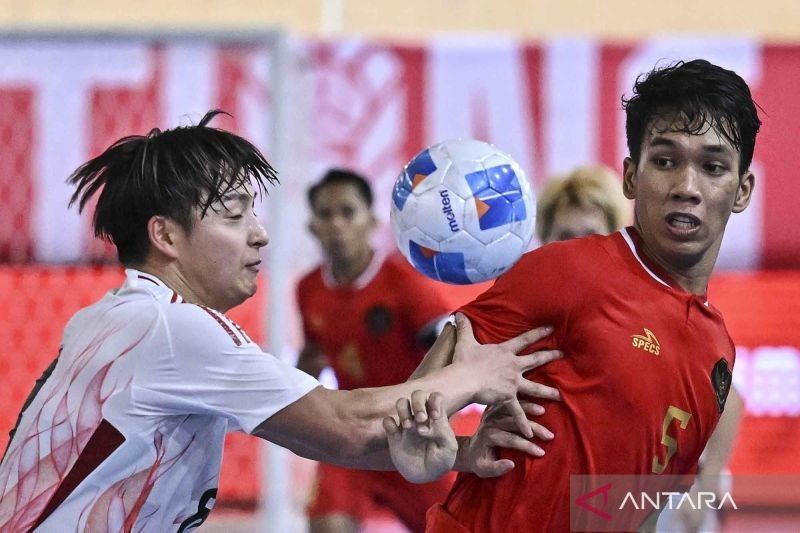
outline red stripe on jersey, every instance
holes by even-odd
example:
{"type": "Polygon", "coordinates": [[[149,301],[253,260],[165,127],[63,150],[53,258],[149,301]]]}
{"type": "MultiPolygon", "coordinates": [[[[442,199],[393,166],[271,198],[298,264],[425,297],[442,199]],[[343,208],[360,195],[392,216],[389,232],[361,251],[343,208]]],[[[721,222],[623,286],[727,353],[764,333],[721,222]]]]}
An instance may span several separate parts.
{"type": "Polygon", "coordinates": [[[231,320],[231,323],[237,330],[240,333],[247,343],[252,343],[252,341],[242,328],[235,322],[231,320]]]}
{"type": "Polygon", "coordinates": [[[170,303],[175,303],[178,299],[178,295],[174,290],[171,298],[170,303]]]}
{"type": "Polygon", "coordinates": [[[217,321],[217,322],[225,331],[231,338],[237,346],[242,346],[242,341],[236,335],[223,318],[221,317],[213,310],[204,306],[198,306],[204,310],[217,321]]]}
{"type": "Polygon", "coordinates": [[[150,282],[156,285],[160,285],[158,282],[153,279],[152,279],[141,274],[139,274],[137,278],[142,279],[150,282]]]}
{"type": "Polygon", "coordinates": [[[35,529],[45,521],[68,497],[82,481],[86,478],[125,441],[124,436],[109,422],[103,419],[85,446],[68,474],[63,480],[32,528],[35,529]]]}

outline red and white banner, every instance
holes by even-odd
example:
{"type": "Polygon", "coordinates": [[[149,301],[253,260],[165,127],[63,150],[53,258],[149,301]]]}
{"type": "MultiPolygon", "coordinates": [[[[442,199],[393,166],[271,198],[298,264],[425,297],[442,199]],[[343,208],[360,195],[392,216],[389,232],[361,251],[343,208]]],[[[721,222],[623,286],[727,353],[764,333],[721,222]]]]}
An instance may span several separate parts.
{"type": "MultiPolygon", "coordinates": [[[[754,201],[746,212],[732,217],[720,257],[720,267],[732,269],[800,267],[800,215],[794,204],[800,190],[791,156],[800,118],[800,93],[795,89],[800,70],[800,46],[766,44],[750,39],[656,39],[624,44],[578,39],[526,42],[503,38],[437,39],[413,46],[361,40],[333,41],[296,41],[288,49],[294,74],[302,74],[286,97],[278,102],[297,123],[285,133],[292,158],[302,160],[283,181],[299,191],[331,164],[356,167],[376,182],[379,215],[387,217],[390,185],[407,159],[427,145],[447,138],[473,136],[493,142],[519,160],[537,187],[551,175],[595,160],[619,169],[626,150],[620,97],[628,92],[636,76],[659,63],[701,56],[738,72],[748,81],[762,110],[764,124],[752,166],[758,175],[754,201]]],[[[73,169],[120,136],[195,121],[208,109],[221,106],[235,116],[218,124],[239,131],[265,149],[270,124],[270,47],[262,43],[223,44],[210,39],[142,40],[104,38],[97,40],[27,38],[0,42],[0,205],[5,213],[0,224],[0,262],[68,262],[109,258],[110,249],[93,244],[87,218],[65,209],[71,190],[63,181],[73,169]]],[[[301,220],[295,229],[301,250],[312,250],[301,220]]],[[[290,195],[292,202],[302,203],[302,195],[290,195]]],[[[306,206],[292,205],[301,216],[306,206]]]]}
{"type": "Polygon", "coordinates": [[[217,123],[224,127],[236,129],[263,147],[266,138],[269,102],[267,78],[269,54],[255,46],[228,46],[202,41],[159,42],[127,39],[75,40],[40,40],[28,39],[0,43],[0,204],[4,213],[0,227],[0,261],[16,263],[93,261],[116,257],[111,248],[97,244],[92,236],[88,216],[80,217],[75,210],[66,208],[73,189],[64,182],[74,169],[124,135],[145,134],[154,127],[166,128],[197,121],[207,110],[218,107],[228,110],[235,118],[224,117],[217,123]]]}

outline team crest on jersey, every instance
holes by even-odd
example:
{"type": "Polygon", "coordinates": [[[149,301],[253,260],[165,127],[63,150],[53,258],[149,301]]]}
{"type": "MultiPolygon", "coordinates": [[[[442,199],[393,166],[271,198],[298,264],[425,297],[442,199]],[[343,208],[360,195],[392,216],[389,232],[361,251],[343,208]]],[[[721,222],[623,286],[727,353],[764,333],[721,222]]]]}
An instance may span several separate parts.
{"type": "Polygon", "coordinates": [[[390,310],[381,306],[373,306],[366,312],[365,319],[367,328],[370,334],[377,336],[385,334],[391,327],[393,323],[393,316],[390,310]]]}
{"type": "Polygon", "coordinates": [[[727,360],[722,357],[714,366],[711,375],[711,380],[720,412],[724,412],[725,403],[731,387],[732,381],[732,372],[729,367],[727,360]]]}
{"type": "Polygon", "coordinates": [[[632,346],[654,355],[658,356],[660,352],[660,343],[653,332],[647,328],[643,328],[644,335],[636,334],[638,335],[632,335],[632,346]]]}

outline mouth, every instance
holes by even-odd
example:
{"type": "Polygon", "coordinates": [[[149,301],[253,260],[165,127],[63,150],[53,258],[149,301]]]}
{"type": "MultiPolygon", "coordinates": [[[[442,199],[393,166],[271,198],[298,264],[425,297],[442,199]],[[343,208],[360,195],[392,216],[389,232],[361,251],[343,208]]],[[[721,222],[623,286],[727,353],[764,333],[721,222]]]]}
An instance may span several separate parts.
{"type": "Polygon", "coordinates": [[[260,269],[260,264],[263,262],[260,260],[246,264],[245,266],[246,268],[255,272],[258,272],[260,269]]]}
{"type": "Polygon", "coordinates": [[[668,226],[673,233],[679,236],[690,236],[697,232],[702,224],[699,218],[689,213],[671,212],[664,218],[668,226]]]}

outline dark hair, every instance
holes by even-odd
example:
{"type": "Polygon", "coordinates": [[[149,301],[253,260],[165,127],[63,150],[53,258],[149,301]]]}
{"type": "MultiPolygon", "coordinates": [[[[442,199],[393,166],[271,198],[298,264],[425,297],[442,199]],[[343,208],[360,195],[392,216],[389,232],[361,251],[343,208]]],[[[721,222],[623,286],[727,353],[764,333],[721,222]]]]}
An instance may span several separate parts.
{"type": "Polygon", "coordinates": [[[172,218],[187,231],[192,231],[193,209],[199,208],[202,219],[210,206],[221,199],[228,191],[250,183],[262,193],[266,193],[266,183],[277,184],[276,172],[256,147],[240,136],[206,125],[217,115],[225,112],[213,109],[205,114],[198,125],[179,127],[164,131],[153,129],[145,136],[129,136],[118,140],[98,156],[82,165],[67,180],[77,187],[69,203],[70,207],[77,202],[81,213],[93,195],[100,191],[93,219],[94,234],[98,237],[108,239],[116,246],[121,264],[133,266],[145,262],[149,249],[147,224],[151,217],[158,215],[172,218]]]}
{"type": "Polygon", "coordinates": [[[348,184],[354,187],[370,209],[373,203],[373,195],[371,187],[368,181],[361,175],[351,170],[339,168],[335,168],[328,171],[318,182],[308,189],[307,196],[309,204],[312,210],[315,208],[315,202],[320,191],[327,186],[342,184],[348,184]]]}
{"type": "Polygon", "coordinates": [[[740,173],[744,173],[749,167],[752,160],[756,139],[761,123],[749,88],[745,81],[733,71],[724,69],[705,60],[696,59],[688,62],[680,61],[639,76],[634,85],[632,98],[621,98],[626,114],[626,137],[630,156],[635,162],[639,161],[642,143],[647,129],[654,119],[661,118],[669,122],[668,131],[676,131],[691,134],[702,134],[711,126],[737,149],[740,155],[740,173]]]}

